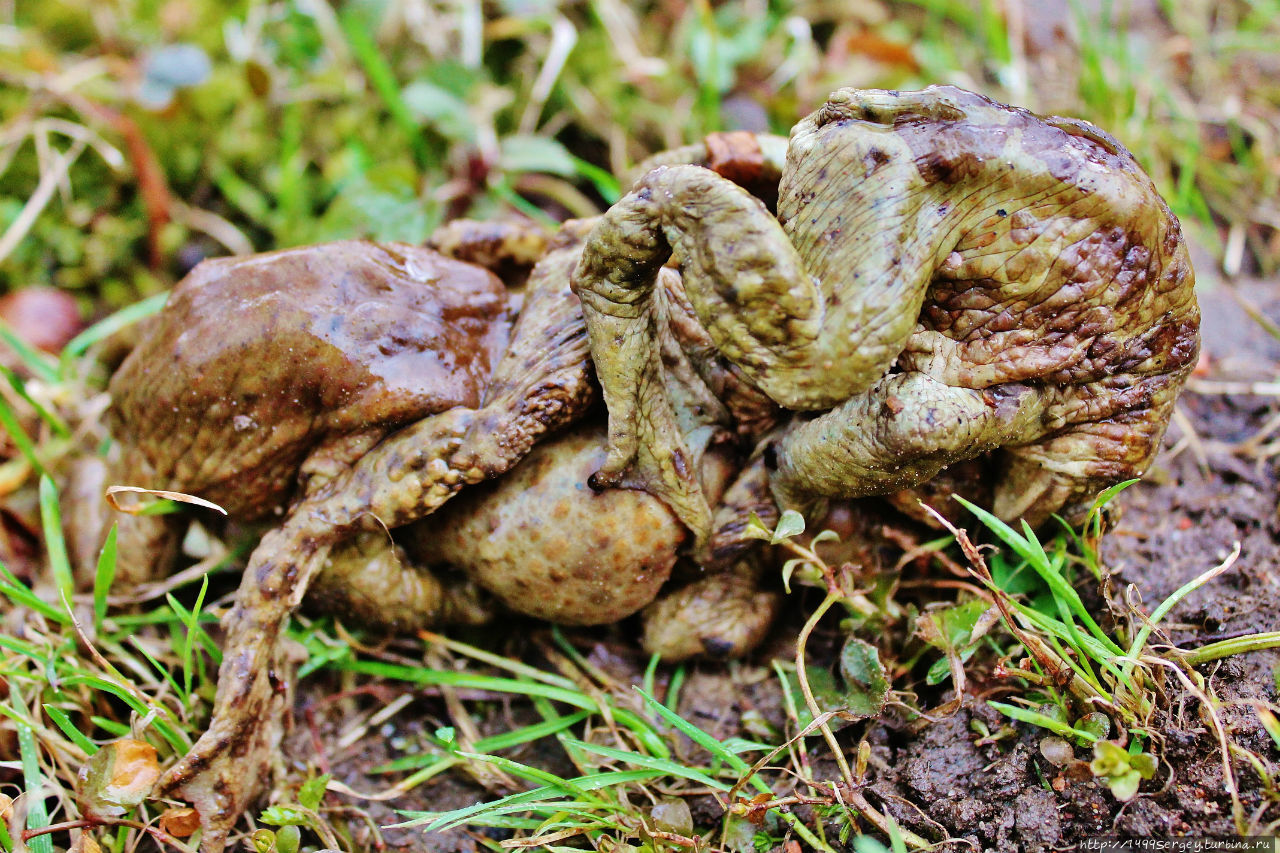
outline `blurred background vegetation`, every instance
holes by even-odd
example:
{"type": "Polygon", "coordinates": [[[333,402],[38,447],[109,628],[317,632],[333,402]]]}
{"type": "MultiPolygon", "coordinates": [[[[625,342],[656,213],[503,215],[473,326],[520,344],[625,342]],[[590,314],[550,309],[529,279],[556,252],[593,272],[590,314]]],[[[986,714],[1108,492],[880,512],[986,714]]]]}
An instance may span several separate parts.
{"type": "Polygon", "coordinates": [[[0,287],[52,285],[75,293],[83,316],[94,318],[166,287],[203,257],[356,236],[419,241],[447,217],[525,214],[556,219],[594,214],[619,194],[615,176],[646,155],[720,129],[786,130],[842,85],[906,88],[951,82],[1030,109],[1085,117],[1117,135],[1147,166],[1186,225],[1230,272],[1274,272],[1280,250],[1280,0],[1072,0],[1064,5],[1015,0],[749,0],[743,3],[516,0],[392,0],[232,2],[209,0],[3,0],[0,14],[0,287]]]}

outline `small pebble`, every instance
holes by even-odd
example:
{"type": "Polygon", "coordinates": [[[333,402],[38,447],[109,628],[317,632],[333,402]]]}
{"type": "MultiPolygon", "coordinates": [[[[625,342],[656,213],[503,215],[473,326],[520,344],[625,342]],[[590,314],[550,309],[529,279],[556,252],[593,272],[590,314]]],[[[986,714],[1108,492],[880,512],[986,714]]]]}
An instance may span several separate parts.
{"type": "Polygon", "coordinates": [[[85,328],[77,303],[69,293],[52,287],[32,286],[9,293],[0,298],[0,316],[22,340],[36,348],[53,353],[60,351],[75,335],[85,328]]]}

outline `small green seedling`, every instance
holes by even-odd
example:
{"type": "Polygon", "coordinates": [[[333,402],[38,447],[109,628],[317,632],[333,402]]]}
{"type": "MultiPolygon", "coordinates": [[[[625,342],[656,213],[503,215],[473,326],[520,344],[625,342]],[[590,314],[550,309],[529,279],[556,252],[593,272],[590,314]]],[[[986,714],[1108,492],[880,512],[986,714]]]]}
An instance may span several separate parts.
{"type": "Polygon", "coordinates": [[[1094,745],[1094,758],[1089,766],[1095,777],[1105,782],[1118,801],[1126,802],[1132,799],[1137,793],[1142,780],[1154,778],[1157,765],[1155,757],[1150,753],[1143,751],[1132,753],[1115,742],[1099,740],[1094,745]]]}

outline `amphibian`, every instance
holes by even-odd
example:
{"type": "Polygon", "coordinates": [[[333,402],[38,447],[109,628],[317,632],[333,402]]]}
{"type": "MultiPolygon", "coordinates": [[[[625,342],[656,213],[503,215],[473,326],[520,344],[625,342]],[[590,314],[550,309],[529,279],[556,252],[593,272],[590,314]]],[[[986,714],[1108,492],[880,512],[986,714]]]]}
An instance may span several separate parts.
{"type": "MultiPolygon", "coordinates": [[[[604,429],[590,426],[553,438],[550,434],[585,417],[594,398],[583,318],[568,281],[589,224],[567,223],[545,249],[522,292],[510,293],[490,271],[419,247],[346,242],[206,263],[181,282],[112,380],[111,425],[121,447],[115,475],[152,488],[189,492],[219,504],[239,520],[282,518],[262,539],[249,561],[235,605],[224,620],[227,634],[213,722],[197,746],[162,779],[162,789],[194,802],[204,817],[207,849],[215,849],[268,775],[282,728],[292,668],[282,642],[283,623],[309,590],[312,605],[398,631],[486,617],[472,580],[513,609],[570,624],[616,622],[654,600],[689,533],[660,500],[635,490],[598,494],[586,486],[587,474],[603,460],[604,429]],[[420,558],[461,568],[471,577],[438,576],[408,563],[387,531],[398,528],[420,558]],[[415,530],[403,526],[436,512],[459,491],[510,472],[495,489],[478,490],[453,511],[415,530]]],[[[687,355],[708,345],[701,332],[684,341],[674,323],[666,336],[673,388],[688,405],[685,434],[713,501],[734,471],[730,456],[708,447],[730,411],[716,400],[716,391],[749,413],[730,380],[703,366],[714,388],[706,385],[687,355]]],[[[760,604],[741,611],[741,625],[681,618],[684,637],[664,650],[664,631],[649,630],[654,650],[670,658],[704,651],[740,655],[760,638],[773,610],[773,597],[738,583],[728,591],[760,604]]],[[[120,519],[124,578],[142,580],[159,563],[153,546],[168,539],[163,520],[146,517],[120,519]]],[[[491,230],[452,227],[445,232],[450,251],[497,267],[522,261],[491,246],[491,230]]],[[[668,270],[663,291],[679,300],[679,275],[668,270]]],[[[696,585],[680,590],[682,600],[698,601],[696,585]]],[[[514,243],[527,259],[527,234],[514,243]]]]}
{"type": "MultiPolygon", "coordinates": [[[[226,496],[285,513],[254,550],[231,612],[212,724],[193,750],[165,775],[161,788],[195,802],[205,820],[207,849],[216,849],[267,775],[287,708],[290,666],[280,640],[283,624],[317,575],[329,566],[331,597],[353,612],[390,613],[398,626],[449,608],[466,617],[471,600],[428,582],[415,587],[413,606],[393,611],[380,605],[404,590],[401,561],[379,557],[387,531],[433,514],[464,488],[505,475],[535,450],[525,483],[585,494],[580,478],[599,464],[591,485],[630,487],[635,512],[661,521],[659,555],[622,585],[617,617],[649,599],[687,527],[703,553],[732,562],[745,509],[769,503],[813,511],[824,499],[886,493],[917,486],[950,464],[994,451],[1003,462],[994,497],[998,515],[1035,521],[1149,464],[1198,345],[1192,273],[1176,221],[1130,155],[1106,134],[1079,121],[1037,117],[960,90],[936,88],[917,93],[843,90],[797,126],[785,148],[774,137],[721,139],[649,162],[633,191],[597,221],[566,224],[532,270],[513,326],[514,304],[499,297],[470,316],[474,328],[463,346],[478,378],[451,389],[447,379],[393,417],[331,430],[326,405],[298,419],[321,436],[296,457],[302,489],[226,496]],[[723,495],[715,444],[727,436],[767,447],[723,495]],[[587,432],[549,435],[586,417],[593,395],[592,362],[608,408],[607,454],[601,463],[587,432]]],[[[750,567],[707,578],[650,608],[650,641],[704,651],[758,640],[760,626],[717,625],[705,636],[683,618],[772,611],[755,594],[750,567]]],[[[510,603],[527,597],[530,579],[510,574],[509,546],[494,557],[463,546],[443,558],[463,565],[510,603]]],[[[507,524],[500,483],[455,509],[457,529],[494,533],[507,524]]],[[[549,563],[541,579],[580,586],[543,615],[575,622],[574,602],[605,602],[600,571],[557,580],[549,563]]],[[[264,463],[245,482],[282,483],[294,476],[264,463]]],[[[440,336],[421,350],[446,360],[453,345],[440,336]]],[[[253,423],[219,411],[222,431],[253,423]]],[[[451,548],[439,528],[427,535],[437,552],[451,548]]],[[[241,357],[246,366],[276,349],[270,345],[241,357]]]]}
{"type": "Polygon", "coordinates": [[[1140,475],[1152,461],[1181,385],[1197,359],[1199,318],[1192,270],[1178,222],[1130,153],[1104,131],[1079,120],[1035,115],[950,86],[915,92],[843,89],[791,131],[775,217],[759,199],[707,168],[678,164],[651,170],[594,226],[573,279],[583,303],[595,366],[609,411],[609,457],[592,482],[643,489],[664,499],[701,538],[711,533],[711,509],[688,470],[677,408],[664,389],[660,341],[662,300],[653,298],[655,273],[672,258],[681,271],[688,300],[718,351],[752,386],[797,415],[770,445],[770,489],[780,505],[810,511],[825,498],[881,494],[920,484],[951,463],[999,450],[993,509],[1002,519],[1024,518],[1034,525],[1119,480],[1140,475]]]}

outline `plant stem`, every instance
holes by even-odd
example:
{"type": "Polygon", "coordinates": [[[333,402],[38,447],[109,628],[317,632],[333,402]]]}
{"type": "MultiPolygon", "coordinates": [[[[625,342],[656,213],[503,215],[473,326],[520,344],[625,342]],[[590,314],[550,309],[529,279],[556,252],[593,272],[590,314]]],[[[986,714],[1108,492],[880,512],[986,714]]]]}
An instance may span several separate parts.
{"type": "Polygon", "coordinates": [[[1232,655],[1280,647],[1280,631],[1258,633],[1217,641],[1183,653],[1183,659],[1190,665],[1197,665],[1232,655]]]}
{"type": "MultiPolygon", "coordinates": [[[[808,708],[814,719],[820,718],[822,713],[818,706],[808,681],[805,663],[805,651],[808,637],[827,610],[844,597],[832,590],[827,595],[802,628],[797,641],[796,662],[797,677],[808,708]]],[[[831,750],[844,779],[851,787],[856,783],[843,753],[829,726],[825,722],[819,727],[831,750]]]]}

